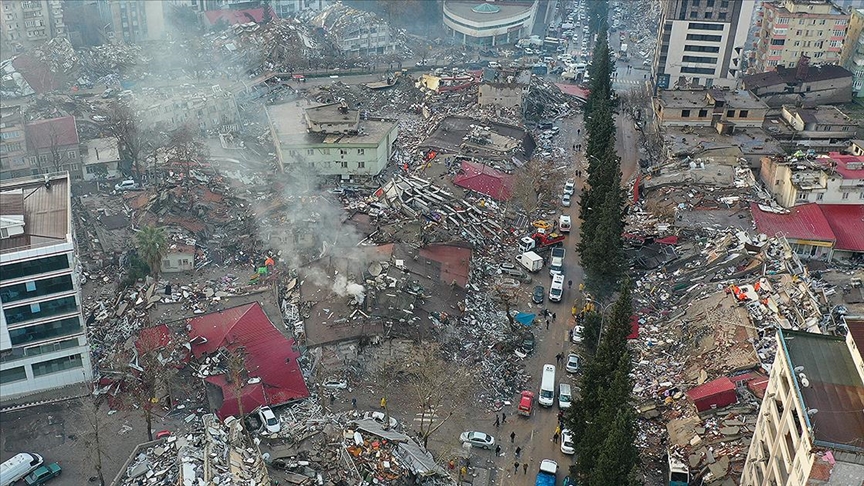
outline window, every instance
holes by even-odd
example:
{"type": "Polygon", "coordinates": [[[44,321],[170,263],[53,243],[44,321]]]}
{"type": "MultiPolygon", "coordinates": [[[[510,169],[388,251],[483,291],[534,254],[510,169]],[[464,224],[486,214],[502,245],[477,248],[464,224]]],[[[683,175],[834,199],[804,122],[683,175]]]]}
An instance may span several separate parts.
{"type": "Polygon", "coordinates": [[[357,149],[357,154],[360,155],[365,155],[365,149],[363,148],[359,148],[361,149],[357,149]]]}
{"type": "Polygon", "coordinates": [[[817,195],[816,200],[819,201],[823,200],[824,194],[822,193],[817,193],[817,195]]]}
{"type": "Polygon", "coordinates": [[[738,117],[741,118],[747,118],[749,114],[749,110],[740,110],[739,113],[738,117]]]}
{"type": "Polygon", "coordinates": [[[695,34],[687,34],[686,40],[701,41],[714,42],[721,42],[723,36],[717,35],[695,34]]]}
{"type": "Polygon", "coordinates": [[[330,155],[330,149],[328,148],[323,148],[325,149],[321,149],[322,154],[325,155],[330,155]]]}
{"type": "Polygon", "coordinates": [[[862,193],[859,193],[859,199],[864,200],[864,192],[860,192],[862,193]]]}
{"type": "Polygon", "coordinates": [[[727,18],[727,13],[725,12],[722,12],[718,13],[718,19],[721,20],[726,20],[727,18]]]}
{"type": "Polygon", "coordinates": [[[693,19],[697,19],[698,17],[698,12],[694,11],[690,12],[690,18],[693,19]]]}
{"type": "Polygon", "coordinates": [[[698,52],[715,53],[719,53],[719,46],[712,46],[690,45],[685,45],[684,50],[686,52],[698,52]]]}
{"type": "Polygon", "coordinates": [[[692,2],[691,2],[693,7],[698,7],[700,4],[700,0],[692,0],[692,2]]]}
{"type": "Polygon", "coordinates": [[[796,41],[798,40],[794,41],[794,47],[799,47],[801,45],[801,41],[796,41]]]}
{"type": "Polygon", "coordinates": [[[25,282],[0,288],[0,300],[4,303],[8,303],[40,296],[56,293],[69,291],[73,289],[72,276],[68,274],[41,280],[25,282]]]}
{"type": "Polygon", "coordinates": [[[346,161],[342,161],[340,162],[341,168],[346,169],[348,168],[348,162],[346,161]]]}
{"type": "Polygon", "coordinates": [[[701,118],[706,117],[708,112],[707,113],[707,109],[700,109],[698,113],[698,117],[701,118]]]}
{"type": "Polygon", "coordinates": [[[797,195],[797,199],[800,200],[807,200],[808,198],[808,194],[806,193],[800,193],[797,195]]]}
{"type": "Polygon", "coordinates": [[[347,154],[347,150],[343,149],[339,149],[340,156],[341,155],[345,155],[347,154]]]}
{"type": "Polygon", "coordinates": [[[3,276],[4,280],[10,280],[22,277],[41,274],[69,268],[69,261],[68,256],[64,254],[42,258],[35,260],[31,260],[19,263],[5,265],[0,268],[0,272],[3,276]]]}
{"type": "Polygon", "coordinates": [[[81,355],[74,355],[72,356],[67,356],[33,364],[32,367],[34,377],[55,373],[71,369],[79,368],[83,367],[83,363],[81,355]]]}
{"type": "Polygon", "coordinates": [[[777,19],[776,22],[778,24],[788,25],[790,20],[790,18],[786,17],[781,17],[777,19]]]}
{"type": "Polygon", "coordinates": [[[36,319],[40,319],[52,316],[76,311],[78,307],[75,296],[70,296],[37,303],[6,309],[7,324],[16,324],[36,319]]]}
{"type": "Polygon", "coordinates": [[[712,75],[716,72],[713,68],[709,68],[687,67],[682,67],[681,70],[682,73],[693,74],[703,74],[712,75]]]}
{"type": "Polygon", "coordinates": [[[358,164],[358,169],[363,168],[365,168],[365,161],[360,161],[356,164],[358,164]]]}
{"type": "Polygon", "coordinates": [[[713,17],[713,13],[711,12],[707,12],[707,10],[704,14],[704,18],[707,19],[711,19],[713,17]]]}
{"type": "Polygon", "coordinates": [[[706,6],[710,8],[713,8],[715,3],[715,0],[707,0],[706,2],[706,6]]]}
{"type": "Polygon", "coordinates": [[[684,62],[701,63],[716,64],[718,58],[713,57],[692,56],[686,55],[682,57],[682,61],[684,62]]]}
{"type": "Polygon", "coordinates": [[[309,156],[313,156],[314,154],[314,149],[307,149],[307,155],[309,156]]]}
{"type": "Polygon", "coordinates": [[[772,39],[771,41],[771,45],[780,46],[786,45],[785,44],[785,39],[772,39]]]}
{"type": "Polygon", "coordinates": [[[843,193],[842,194],[842,199],[844,200],[848,200],[849,196],[849,192],[845,192],[843,193]]]}
{"type": "Polygon", "coordinates": [[[682,118],[686,118],[690,117],[690,115],[691,111],[688,109],[686,109],[681,111],[681,116],[682,118]]]}
{"type": "Polygon", "coordinates": [[[690,22],[688,25],[688,29],[693,30],[703,30],[718,31],[722,31],[725,27],[721,24],[711,24],[707,23],[690,22]]]}
{"type": "Polygon", "coordinates": [[[21,366],[22,367],[18,367],[5,370],[0,370],[0,384],[4,384],[25,380],[27,379],[25,367],[21,366]]]}
{"type": "Polygon", "coordinates": [[[833,32],[833,36],[836,37],[843,37],[845,34],[845,30],[834,30],[833,32]]]}

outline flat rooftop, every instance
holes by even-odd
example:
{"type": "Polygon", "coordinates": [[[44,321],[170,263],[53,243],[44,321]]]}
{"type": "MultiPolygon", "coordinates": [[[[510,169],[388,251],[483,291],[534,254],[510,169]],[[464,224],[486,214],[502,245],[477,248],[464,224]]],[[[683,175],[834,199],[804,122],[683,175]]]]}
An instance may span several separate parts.
{"type": "Polygon", "coordinates": [[[303,109],[310,109],[325,105],[319,104],[312,104],[306,105],[295,101],[267,107],[268,118],[281,144],[289,146],[294,145],[299,146],[337,143],[348,144],[367,144],[376,145],[396,126],[396,122],[390,121],[368,120],[360,120],[358,135],[331,135],[320,133],[308,133],[303,109]]]}
{"type": "Polygon", "coordinates": [[[830,124],[839,125],[847,124],[856,126],[856,122],[847,115],[834,106],[826,105],[822,105],[812,108],[800,108],[789,105],[783,105],[783,109],[794,115],[796,114],[806,123],[830,124]]]}
{"type": "Polygon", "coordinates": [[[792,368],[802,367],[810,386],[802,386],[800,376],[795,374],[794,379],[803,398],[803,409],[812,411],[809,420],[817,445],[832,447],[840,446],[849,452],[864,452],[864,384],[844,338],[800,331],[778,329],[778,335],[784,344],[784,352],[792,368]]]}
{"type": "Polygon", "coordinates": [[[736,147],[740,149],[743,156],[758,155],[775,155],[784,153],[779,143],[769,134],[761,128],[737,128],[732,135],[720,135],[713,127],[664,127],[663,132],[664,142],[671,152],[676,155],[687,154],[696,155],[708,150],[730,147],[736,147]]]}
{"type": "Polygon", "coordinates": [[[533,1],[519,2],[500,2],[490,3],[482,1],[460,1],[450,0],[445,2],[445,9],[454,15],[470,21],[481,23],[504,20],[521,15],[527,12],[532,8],[533,1]],[[490,5],[496,8],[480,7],[482,5],[490,5]]]}
{"type": "Polygon", "coordinates": [[[340,111],[341,103],[332,103],[305,108],[305,114],[310,121],[321,124],[357,124],[360,119],[360,114],[358,110],[348,109],[346,104],[344,112],[340,111]]]}
{"type": "Polygon", "coordinates": [[[68,174],[64,172],[5,180],[0,183],[0,217],[4,219],[3,227],[7,228],[7,222],[23,215],[25,233],[0,240],[0,254],[6,254],[17,251],[65,243],[71,241],[71,227],[70,186],[68,174]]]}
{"type": "Polygon", "coordinates": [[[730,108],[756,109],[761,108],[768,109],[767,105],[747,90],[670,90],[668,91],[661,91],[658,98],[662,106],[672,108],[693,108],[710,106],[712,104],[707,99],[709,95],[715,99],[725,101],[725,107],[730,108]]]}

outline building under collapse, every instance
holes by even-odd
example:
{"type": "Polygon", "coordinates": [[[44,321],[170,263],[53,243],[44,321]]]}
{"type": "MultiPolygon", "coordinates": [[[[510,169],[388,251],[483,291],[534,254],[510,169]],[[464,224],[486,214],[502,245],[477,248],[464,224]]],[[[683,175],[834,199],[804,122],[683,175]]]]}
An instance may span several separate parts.
{"type": "Polygon", "coordinates": [[[388,54],[394,52],[396,44],[393,38],[389,25],[373,13],[358,10],[347,6],[340,2],[326,8],[313,18],[312,24],[323,31],[327,35],[337,48],[345,54],[358,57],[363,56],[388,54]]]}

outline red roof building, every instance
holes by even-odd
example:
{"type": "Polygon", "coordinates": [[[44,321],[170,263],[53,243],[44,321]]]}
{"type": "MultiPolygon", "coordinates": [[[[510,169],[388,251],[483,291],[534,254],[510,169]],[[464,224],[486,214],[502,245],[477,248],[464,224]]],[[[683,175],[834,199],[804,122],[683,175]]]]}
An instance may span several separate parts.
{"type": "Polygon", "coordinates": [[[853,205],[841,204],[826,204],[819,207],[832,230],[835,236],[836,242],[834,248],[837,250],[853,252],[864,252],[864,204],[853,205]]]}
{"type": "Polygon", "coordinates": [[[59,147],[78,146],[79,140],[75,118],[71,115],[66,117],[56,118],[36,121],[26,124],[25,128],[28,148],[32,151],[50,150],[54,146],[59,147]]]}
{"type": "Polygon", "coordinates": [[[857,156],[844,154],[836,152],[829,153],[829,158],[835,162],[834,170],[845,179],[864,179],[864,156],[857,156]]]}
{"type": "MultiPolygon", "coordinates": [[[[261,23],[264,17],[264,8],[253,8],[255,9],[233,10],[211,10],[204,13],[209,25],[212,26],[224,20],[228,25],[244,24],[250,22],[261,23]]],[[[270,8],[271,18],[276,18],[276,15],[271,6],[270,8]]]]}
{"type": "Polygon", "coordinates": [[[461,164],[461,171],[454,179],[454,184],[461,187],[483,194],[500,201],[509,199],[511,195],[512,180],[512,176],[481,164],[464,161],[461,164]]]}
{"type": "MultiPolygon", "coordinates": [[[[300,355],[294,348],[295,342],[281,334],[256,302],[189,319],[189,335],[192,345],[192,353],[197,358],[214,353],[221,349],[232,351],[241,351],[245,357],[246,376],[239,393],[244,413],[249,413],[263,405],[275,406],[308,397],[309,393],[297,360],[300,355]]],[[[239,415],[238,404],[235,393],[235,385],[229,381],[226,374],[208,376],[205,381],[221,390],[222,402],[213,404],[220,419],[239,415]]]]}
{"type": "Polygon", "coordinates": [[[776,213],[760,208],[759,204],[751,203],[751,210],[758,232],[771,236],[782,234],[792,243],[810,248],[807,252],[811,258],[833,258],[833,252],[837,251],[857,253],[864,252],[864,204],[817,204],[813,203],[796,206],[790,209],[788,213],[776,213]]]}
{"type": "Polygon", "coordinates": [[[734,383],[727,377],[722,377],[692,389],[687,392],[688,397],[693,401],[698,412],[702,412],[715,408],[722,408],[737,402],[737,396],[734,383]]]}

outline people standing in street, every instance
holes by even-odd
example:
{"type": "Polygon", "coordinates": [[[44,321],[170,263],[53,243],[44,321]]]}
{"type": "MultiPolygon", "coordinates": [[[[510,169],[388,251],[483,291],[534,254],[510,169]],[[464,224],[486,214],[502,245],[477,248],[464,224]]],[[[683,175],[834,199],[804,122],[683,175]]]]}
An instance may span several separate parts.
{"type": "Polygon", "coordinates": [[[514,443],[516,434],[515,435],[515,431],[512,431],[510,435],[511,443],[514,443]]]}
{"type": "Polygon", "coordinates": [[[556,360],[556,363],[559,364],[560,364],[563,359],[563,353],[559,353],[555,356],[556,360]]]}
{"type": "Polygon", "coordinates": [[[549,330],[550,322],[548,318],[546,321],[546,329],[549,330]]]}
{"type": "Polygon", "coordinates": [[[501,423],[506,423],[506,414],[503,412],[502,411],[501,418],[501,423]]]}
{"type": "Polygon", "coordinates": [[[517,460],[515,463],[514,461],[514,474],[517,473],[518,473],[518,471],[520,464],[517,460]]]}
{"type": "Polygon", "coordinates": [[[500,427],[500,421],[498,416],[496,413],[496,419],[494,425],[496,429],[500,427]]]}
{"type": "Polygon", "coordinates": [[[382,409],[386,409],[387,401],[385,397],[382,397],[381,401],[380,402],[380,406],[382,409]]]}
{"type": "Polygon", "coordinates": [[[553,312],[552,315],[552,319],[553,321],[557,320],[557,316],[556,313],[553,312]]]}
{"type": "Polygon", "coordinates": [[[496,447],[495,452],[496,456],[500,456],[501,448],[500,444],[498,445],[496,445],[496,447]]]}
{"type": "Polygon", "coordinates": [[[355,409],[356,411],[357,405],[357,401],[356,397],[354,398],[352,398],[352,409],[355,409]]]}
{"type": "Polygon", "coordinates": [[[560,432],[556,431],[553,435],[553,443],[557,444],[559,440],[560,434],[560,432]]]}
{"type": "Polygon", "coordinates": [[[522,464],[524,474],[527,475],[528,465],[528,463],[527,462],[522,464]]]}
{"type": "Polygon", "coordinates": [[[521,453],[521,447],[516,446],[518,447],[515,450],[515,457],[518,459],[521,453]]]}

